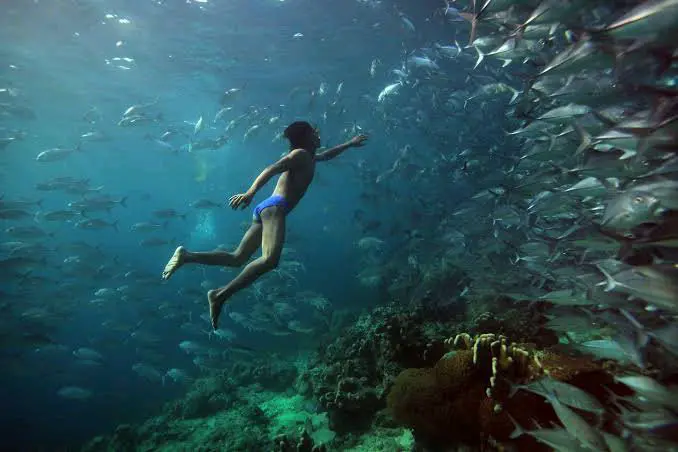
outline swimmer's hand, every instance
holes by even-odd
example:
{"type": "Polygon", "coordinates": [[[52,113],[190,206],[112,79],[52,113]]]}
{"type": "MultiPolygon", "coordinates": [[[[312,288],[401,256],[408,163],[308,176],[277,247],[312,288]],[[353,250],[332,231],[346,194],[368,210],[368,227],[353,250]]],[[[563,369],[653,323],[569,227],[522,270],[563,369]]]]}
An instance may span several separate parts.
{"type": "Polygon", "coordinates": [[[237,194],[233,196],[229,199],[229,206],[235,210],[239,208],[246,208],[251,202],[253,195],[248,192],[241,194],[237,194]]]}
{"type": "Polygon", "coordinates": [[[363,134],[356,136],[349,141],[350,146],[355,147],[362,147],[365,143],[365,142],[368,138],[368,136],[363,134]]]}

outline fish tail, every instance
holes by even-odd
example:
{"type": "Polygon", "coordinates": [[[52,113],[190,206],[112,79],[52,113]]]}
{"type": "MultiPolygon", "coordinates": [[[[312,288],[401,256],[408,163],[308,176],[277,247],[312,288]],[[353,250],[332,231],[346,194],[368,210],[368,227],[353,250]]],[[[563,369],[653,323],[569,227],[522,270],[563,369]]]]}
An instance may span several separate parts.
{"type": "Polygon", "coordinates": [[[607,271],[599,265],[596,265],[596,266],[606,278],[606,284],[605,291],[607,292],[611,291],[617,287],[617,283],[607,271]]]}
{"type": "Polygon", "coordinates": [[[509,103],[509,105],[513,105],[520,94],[522,94],[522,92],[513,88],[509,86],[510,91],[511,90],[513,94],[511,99],[509,103]]]}
{"type": "Polygon", "coordinates": [[[629,322],[636,330],[638,335],[639,348],[643,347],[648,344],[649,339],[649,335],[643,325],[629,312],[625,308],[620,308],[619,311],[629,322]]]}
{"type": "Polygon", "coordinates": [[[551,152],[551,151],[555,145],[557,139],[556,135],[552,134],[553,133],[546,132],[547,135],[549,139],[549,146],[547,152],[551,152]]]}
{"type": "Polygon", "coordinates": [[[514,429],[512,433],[510,434],[509,438],[512,439],[518,438],[526,433],[525,431],[517,422],[511,415],[511,414],[507,412],[507,417],[508,415],[509,419],[513,425],[514,429]]]}
{"type": "Polygon", "coordinates": [[[112,223],[111,222],[111,226],[116,230],[114,231],[119,232],[118,224],[118,220],[117,220],[112,223]]]}
{"type": "Polygon", "coordinates": [[[484,59],[485,56],[483,52],[476,46],[474,46],[475,49],[478,55],[478,57],[475,64],[473,68],[475,70],[481,63],[484,59]]]}
{"type": "Polygon", "coordinates": [[[508,395],[508,398],[512,398],[521,388],[522,390],[522,386],[517,384],[511,384],[510,387],[508,395]]]}
{"type": "Polygon", "coordinates": [[[578,122],[574,121],[572,125],[580,139],[580,143],[579,147],[575,150],[575,155],[581,154],[582,152],[590,147],[592,143],[592,139],[590,135],[578,122]]]}

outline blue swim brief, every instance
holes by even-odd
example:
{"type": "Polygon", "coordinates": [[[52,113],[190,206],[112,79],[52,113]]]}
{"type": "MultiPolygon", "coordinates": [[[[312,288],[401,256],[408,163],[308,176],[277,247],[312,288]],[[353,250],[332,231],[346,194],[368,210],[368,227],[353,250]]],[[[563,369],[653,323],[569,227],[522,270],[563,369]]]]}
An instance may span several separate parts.
{"type": "Polygon", "coordinates": [[[284,197],[280,195],[273,195],[259,203],[254,209],[253,214],[253,221],[257,222],[261,222],[261,217],[260,215],[263,210],[269,207],[275,206],[279,206],[286,210],[287,210],[287,203],[284,197]]]}

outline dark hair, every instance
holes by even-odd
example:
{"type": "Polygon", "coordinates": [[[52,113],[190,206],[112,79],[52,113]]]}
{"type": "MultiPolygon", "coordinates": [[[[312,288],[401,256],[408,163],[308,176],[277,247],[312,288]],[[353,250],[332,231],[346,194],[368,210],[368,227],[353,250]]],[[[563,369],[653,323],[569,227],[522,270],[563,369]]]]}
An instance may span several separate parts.
{"type": "Polygon", "coordinates": [[[291,124],[285,129],[284,133],[284,137],[288,139],[292,147],[302,147],[309,143],[308,142],[309,137],[313,134],[315,130],[311,124],[305,121],[296,121],[291,124]]]}

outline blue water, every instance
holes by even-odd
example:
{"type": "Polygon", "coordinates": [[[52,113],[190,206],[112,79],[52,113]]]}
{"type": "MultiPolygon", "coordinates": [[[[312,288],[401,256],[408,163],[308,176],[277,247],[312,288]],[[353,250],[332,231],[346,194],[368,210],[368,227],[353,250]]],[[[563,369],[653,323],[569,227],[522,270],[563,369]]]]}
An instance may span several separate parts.
{"type": "MultiPolygon", "coordinates": [[[[39,223],[52,237],[36,241],[46,246],[46,265],[31,273],[44,279],[28,284],[9,272],[2,279],[2,297],[11,304],[5,320],[20,332],[26,320],[21,313],[31,307],[45,307],[53,314],[49,335],[60,348],[55,350],[32,344],[3,343],[0,391],[3,408],[0,420],[3,450],[52,449],[80,444],[95,435],[109,432],[118,424],[139,421],[158,412],[162,403],[183,393],[181,385],[152,383],[136,375],[130,367],[141,360],[128,333],[103,328],[105,320],[139,325],[162,339],[153,349],[162,358],[153,364],[162,370],[174,367],[192,370],[190,358],[177,347],[188,336],[177,327],[189,317],[206,313],[206,305],[193,302],[204,295],[203,280],[223,285],[236,273],[184,268],[167,283],[160,284],[161,270],[177,243],[196,250],[208,250],[219,244],[236,245],[251,212],[223,209],[206,212],[189,208],[189,203],[202,198],[220,202],[247,189],[254,177],[286,150],[286,144],[272,139],[289,121],[307,119],[320,127],[324,144],[336,144],[351,137],[342,131],[355,122],[372,136],[368,147],[349,150],[337,160],[319,166],[316,181],[288,222],[288,244],[307,268],[300,289],[320,292],[338,307],[362,309],[376,302],[371,291],[358,285],[355,275],[362,269],[355,243],[363,235],[353,216],[357,207],[388,225],[399,218],[394,199],[364,201],[360,167],[379,173],[389,168],[403,142],[426,149],[426,133],[415,126],[387,130],[372,100],[393,78],[386,69],[399,66],[404,46],[410,49],[451,36],[442,23],[425,22],[439,2],[399,2],[397,7],[422,27],[407,35],[393,5],[323,0],[248,0],[174,1],[104,0],[18,1],[3,2],[0,24],[0,85],[18,90],[17,101],[35,111],[36,119],[1,118],[0,128],[25,131],[28,136],[8,146],[0,155],[0,175],[4,200],[41,200],[40,212],[62,209],[79,196],[36,191],[35,184],[63,176],[89,179],[91,185],[116,198],[127,196],[126,205],[91,216],[118,223],[119,232],[110,227],[99,231],[80,230],[67,223],[39,223]],[[217,138],[226,123],[212,124],[223,90],[242,87],[226,117],[233,118],[253,107],[271,109],[263,117],[279,115],[281,119],[243,142],[244,126],[237,127],[227,145],[215,151],[169,153],[149,139],[172,127],[189,135],[201,114],[210,125],[199,138],[217,138]],[[63,245],[77,240],[100,248],[102,255],[90,265],[106,267],[97,280],[88,275],[64,276],[64,258],[78,253],[63,251],[63,245]],[[151,211],[173,207],[187,218],[170,220],[166,230],[154,235],[174,243],[152,248],[139,247],[143,235],[130,231],[131,224],[152,220],[151,211]],[[59,162],[37,163],[36,154],[53,147],[74,147],[82,134],[94,130],[104,133],[110,141],[82,143],[82,150],[59,162]],[[152,114],[162,113],[162,122],[127,128],[116,125],[129,106],[156,101],[152,114]],[[129,284],[128,296],[97,307],[88,303],[99,288],[114,288],[129,284]],[[103,364],[91,368],[78,363],[71,352],[79,347],[93,348],[104,356],[103,364]],[[61,398],[56,393],[62,386],[82,386],[94,394],[86,402],[61,398]],[[344,115],[321,116],[341,81],[344,115]],[[326,97],[309,106],[307,93],[318,88],[322,82],[328,84],[326,97]],[[92,126],[82,118],[94,106],[101,118],[92,126]],[[168,302],[177,317],[166,320],[157,308],[168,302]],[[379,57],[382,69],[373,79],[369,76],[370,62],[379,57]],[[140,282],[123,275],[130,270],[153,279],[140,282]],[[304,94],[290,101],[290,92],[301,87],[304,94]],[[113,58],[134,58],[133,62],[117,61],[113,58]]],[[[301,342],[295,336],[281,340],[248,333],[224,316],[222,323],[237,332],[242,343],[271,351],[296,349],[301,342]]],[[[234,299],[233,310],[246,311],[247,294],[234,299]]],[[[2,221],[2,229],[31,222],[2,221]]],[[[186,145],[187,138],[171,139],[175,146],[186,145]]],[[[266,197],[271,185],[258,194],[255,202],[266,197]]],[[[397,191],[408,194],[405,182],[397,191]]],[[[3,234],[2,242],[17,240],[3,234]]]]}

